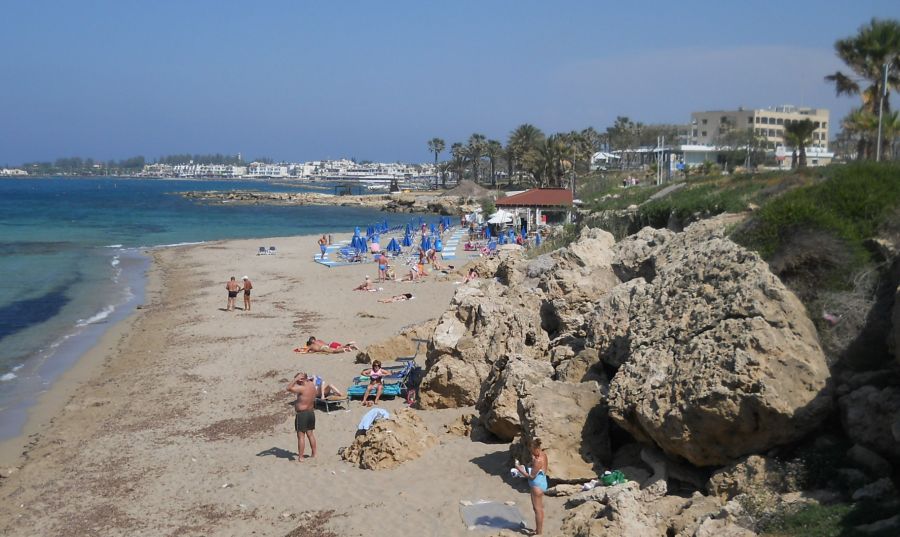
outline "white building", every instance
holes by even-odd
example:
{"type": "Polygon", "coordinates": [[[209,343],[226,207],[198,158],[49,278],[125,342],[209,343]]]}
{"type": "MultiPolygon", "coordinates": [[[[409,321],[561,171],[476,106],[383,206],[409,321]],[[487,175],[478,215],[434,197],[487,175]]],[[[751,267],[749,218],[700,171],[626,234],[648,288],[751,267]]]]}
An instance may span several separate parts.
{"type": "Polygon", "coordinates": [[[6,177],[21,176],[26,176],[28,175],[27,171],[21,169],[11,168],[0,168],[0,176],[6,177]]]}

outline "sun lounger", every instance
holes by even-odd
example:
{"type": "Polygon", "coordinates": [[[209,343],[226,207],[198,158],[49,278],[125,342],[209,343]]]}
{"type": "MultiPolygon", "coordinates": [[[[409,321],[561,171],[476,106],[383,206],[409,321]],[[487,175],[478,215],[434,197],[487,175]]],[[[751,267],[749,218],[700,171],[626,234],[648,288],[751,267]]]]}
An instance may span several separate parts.
{"type": "Polygon", "coordinates": [[[268,254],[271,255],[275,255],[277,254],[276,247],[274,246],[270,246],[268,250],[268,254]]]}
{"type": "Polygon", "coordinates": [[[331,396],[324,398],[316,398],[315,403],[324,407],[325,411],[329,413],[333,406],[334,407],[340,407],[340,405],[345,405],[345,407],[349,407],[350,398],[348,394],[344,396],[331,396]]]}
{"type": "Polygon", "coordinates": [[[260,246],[258,251],[257,255],[268,255],[268,251],[267,250],[264,246],[260,246]]]}
{"type": "MultiPolygon", "coordinates": [[[[383,369],[389,369],[400,368],[393,373],[383,378],[383,383],[382,396],[391,397],[395,397],[400,396],[407,391],[407,385],[414,366],[413,362],[409,361],[400,366],[388,366],[383,369]]],[[[348,387],[347,393],[348,397],[363,397],[370,380],[368,376],[358,376],[353,379],[354,384],[348,387]]],[[[369,391],[371,396],[375,397],[375,391],[374,389],[369,391]]]]}

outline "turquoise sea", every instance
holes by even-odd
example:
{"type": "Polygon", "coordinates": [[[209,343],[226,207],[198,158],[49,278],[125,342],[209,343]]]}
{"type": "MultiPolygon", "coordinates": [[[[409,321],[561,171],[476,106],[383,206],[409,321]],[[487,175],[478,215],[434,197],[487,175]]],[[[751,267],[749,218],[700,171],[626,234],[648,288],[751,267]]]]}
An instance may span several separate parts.
{"type": "Polygon", "coordinates": [[[301,191],[305,188],[255,181],[224,181],[152,180],[117,178],[42,178],[0,180],[0,277],[6,283],[0,287],[0,440],[17,435],[24,423],[27,409],[41,392],[51,389],[54,379],[96,343],[107,327],[128,315],[143,300],[145,273],[150,261],[141,251],[151,247],[224,239],[270,237],[330,232],[350,235],[354,226],[364,226],[386,220],[392,225],[409,221],[409,216],[358,208],[307,206],[257,206],[195,203],[173,193],[190,190],[234,190],[301,191]]]}

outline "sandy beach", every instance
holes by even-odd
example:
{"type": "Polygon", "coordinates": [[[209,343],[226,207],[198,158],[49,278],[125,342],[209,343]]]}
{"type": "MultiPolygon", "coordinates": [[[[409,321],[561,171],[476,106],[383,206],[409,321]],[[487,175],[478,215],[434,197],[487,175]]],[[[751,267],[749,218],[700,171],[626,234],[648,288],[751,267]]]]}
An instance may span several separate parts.
{"type": "MultiPolygon", "coordinates": [[[[145,304],[131,318],[110,330],[99,345],[45,395],[32,413],[24,436],[4,443],[0,452],[0,534],[12,536],[55,535],[218,535],[303,536],[395,534],[402,535],[470,535],[459,515],[460,500],[514,501],[529,525],[534,524],[525,481],[513,483],[508,476],[507,445],[475,442],[446,432],[444,427],[472,409],[417,411],[440,443],[422,457],[392,470],[366,471],[341,461],[337,450],[350,444],[365,409],[355,400],[347,411],[317,412],[318,458],[297,463],[291,397],[283,389],[297,371],[313,372],[344,389],[363,366],[355,362],[356,352],[333,355],[293,353],[311,334],[327,341],[355,341],[362,348],[398,333],[402,328],[439,316],[447,307],[461,276],[433,274],[423,283],[386,282],[381,293],[351,291],[366,275],[377,276],[374,264],[329,268],[315,264],[316,236],[219,242],[154,251],[145,304]],[[226,312],[225,280],[247,274],[254,283],[252,312],[226,312]],[[377,300],[403,292],[414,293],[415,301],[384,304],[377,300]],[[276,256],[256,256],[258,244],[277,245],[276,256]]],[[[559,529],[563,500],[546,497],[546,534],[559,529]]],[[[381,405],[391,412],[405,407],[400,398],[381,405]]]]}

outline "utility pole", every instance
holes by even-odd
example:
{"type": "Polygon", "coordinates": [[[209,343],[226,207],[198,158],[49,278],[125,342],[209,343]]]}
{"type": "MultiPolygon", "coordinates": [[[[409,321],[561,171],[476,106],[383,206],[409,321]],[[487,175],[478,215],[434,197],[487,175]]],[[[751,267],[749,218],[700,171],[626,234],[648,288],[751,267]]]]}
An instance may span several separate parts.
{"type": "Polygon", "coordinates": [[[880,162],[881,157],[882,135],[882,127],[883,115],[884,101],[888,91],[888,75],[890,64],[889,62],[884,64],[884,72],[882,92],[879,105],[878,129],[876,153],[876,162],[880,162]]]}

